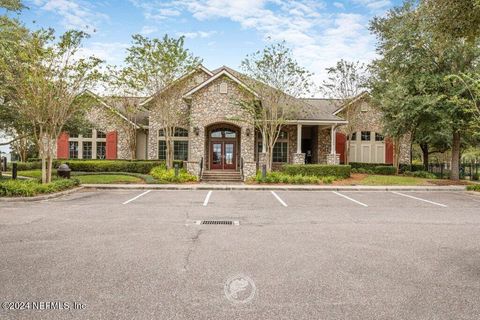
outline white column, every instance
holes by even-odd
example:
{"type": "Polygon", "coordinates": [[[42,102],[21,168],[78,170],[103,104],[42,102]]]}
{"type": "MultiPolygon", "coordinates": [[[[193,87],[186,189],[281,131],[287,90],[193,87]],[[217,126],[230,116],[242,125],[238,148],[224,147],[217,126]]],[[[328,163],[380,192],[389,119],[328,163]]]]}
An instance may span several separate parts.
{"type": "Polygon", "coordinates": [[[331,154],[336,154],[336,138],[335,125],[332,125],[331,130],[331,154]]]}
{"type": "Polygon", "coordinates": [[[297,124],[297,152],[298,154],[302,153],[302,148],[301,144],[302,140],[302,126],[301,124],[297,124]]]}

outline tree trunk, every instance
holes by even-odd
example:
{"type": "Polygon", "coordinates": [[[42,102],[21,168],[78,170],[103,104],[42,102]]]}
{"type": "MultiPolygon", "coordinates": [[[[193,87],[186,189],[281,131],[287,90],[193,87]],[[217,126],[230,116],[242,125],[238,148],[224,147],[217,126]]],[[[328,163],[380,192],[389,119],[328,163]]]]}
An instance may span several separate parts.
{"type": "Polygon", "coordinates": [[[453,135],[452,144],[452,152],[451,165],[452,163],[451,174],[450,179],[455,180],[459,180],[460,178],[459,170],[460,164],[460,148],[461,136],[459,131],[454,131],[453,135]]]}
{"type": "Polygon", "coordinates": [[[47,183],[47,178],[46,161],[46,157],[44,152],[42,152],[41,155],[42,174],[42,184],[47,183]]]}
{"type": "Polygon", "coordinates": [[[425,170],[428,170],[429,160],[429,148],[427,143],[421,143],[420,146],[422,151],[423,159],[423,163],[425,170]]]}
{"type": "Polygon", "coordinates": [[[169,138],[166,137],[166,163],[167,169],[172,169],[173,167],[174,158],[173,141],[169,138]]]}
{"type": "Polygon", "coordinates": [[[397,174],[399,174],[400,170],[400,162],[399,164],[400,156],[400,138],[395,138],[393,144],[394,142],[394,165],[397,170],[397,174]]]}
{"type": "Polygon", "coordinates": [[[350,141],[350,135],[347,135],[347,140],[345,144],[344,153],[344,164],[347,165],[349,164],[350,159],[349,159],[350,141]]]}

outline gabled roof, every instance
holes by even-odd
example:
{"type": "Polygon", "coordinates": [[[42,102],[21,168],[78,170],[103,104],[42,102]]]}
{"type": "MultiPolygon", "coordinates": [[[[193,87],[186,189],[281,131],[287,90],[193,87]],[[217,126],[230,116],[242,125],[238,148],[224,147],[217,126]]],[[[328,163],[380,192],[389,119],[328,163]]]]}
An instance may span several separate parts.
{"type": "Polygon", "coordinates": [[[370,95],[369,94],[367,91],[365,91],[359,94],[350,101],[334,112],[333,111],[333,115],[337,115],[338,114],[353,104],[366,97],[370,95]]]}
{"type": "Polygon", "coordinates": [[[199,66],[186,73],[165,87],[163,88],[153,95],[147,98],[147,99],[140,103],[140,107],[146,104],[152,100],[154,96],[166,90],[171,87],[175,84],[190,76],[199,70],[203,71],[210,76],[213,76],[213,73],[205,67],[203,65],[199,65],[199,66]]]}
{"type": "Polygon", "coordinates": [[[91,91],[87,89],[83,92],[89,95],[98,101],[99,101],[102,106],[108,109],[118,115],[118,116],[132,125],[139,130],[140,126],[133,122],[123,115],[120,111],[108,104],[99,96],[91,91]]]}
{"type": "Polygon", "coordinates": [[[185,98],[189,97],[196,92],[205,87],[212,82],[219,78],[223,76],[227,76],[228,77],[235,82],[251,93],[256,97],[258,97],[258,94],[250,88],[248,86],[225,67],[223,67],[219,70],[217,69],[212,77],[201,83],[197,86],[193,88],[182,96],[185,98]]]}
{"type": "Polygon", "coordinates": [[[332,113],[332,109],[334,108],[338,108],[338,105],[335,107],[335,101],[322,99],[301,99],[304,103],[301,104],[297,113],[296,120],[309,120],[332,121],[342,121],[345,120],[337,116],[332,113]]]}

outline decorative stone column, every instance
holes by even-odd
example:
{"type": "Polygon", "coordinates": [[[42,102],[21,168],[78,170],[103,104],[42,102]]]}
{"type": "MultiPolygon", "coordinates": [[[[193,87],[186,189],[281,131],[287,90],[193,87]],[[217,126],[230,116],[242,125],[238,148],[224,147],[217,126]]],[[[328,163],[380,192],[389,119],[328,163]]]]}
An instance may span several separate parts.
{"type": "Polygon", "coordinates": [[[305,153],[295,153],[293,156],[292,163],[295,164],[305,164],[305,153]]]}
{"type": "Polygon", "coordinates": [[[340,155],[335,153],[335,154],[330,153],[330,154],[327,155],[327,164],[332,165],[339,165],[340,163],[340,155]]]}

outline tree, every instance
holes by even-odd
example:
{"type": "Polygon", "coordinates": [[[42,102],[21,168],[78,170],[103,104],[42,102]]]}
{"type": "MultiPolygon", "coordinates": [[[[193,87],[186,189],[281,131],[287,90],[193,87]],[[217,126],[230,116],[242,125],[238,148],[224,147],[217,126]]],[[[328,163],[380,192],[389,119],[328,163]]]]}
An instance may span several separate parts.
{"type": "Polygon", "coordinates": [[[382,107],[387,130],[395,137],[409,133],[413,133],[427,135],[439,123],[449,128],[452,136],[452,179],[459,179],[460,144],[462,135],[472,122],[471,106],[465,103],[466,90],[448,80],[448,75],[466,72],[474,68],[476,59],[480,56],[480,52],[477,44],[456,38],[438,37],[433,31],[431,16],[425,13],[426,7],[409,1],[401,7],[391,10],[386,17],[373,19],[370,29],[376,34],[379,41],[377,48],[380,58],[374,61],[371,68],[373,76],[371,81],[372,93],[382,107]],[[427,130],[420,133],[419,129],[427,130]]]}
{"type": "Polygon", "coordinates": [[[155,115],[160,127],[163,131],[166,143],[166,164],[168,168],[172,168],[174,159],[173,144],[173,137],[176,129],[181,126],[186,125],[185,109],[182,97],[183,92],[176,87],[182,85],[181,77],[193,70],[201,64],[201,59],[191,54],[189,50],[184,47],[184,37],[172,38],[166,35],[161,39],[150,39],[138,34],[133,36],[133,44],[127,49],[128,53],[125,62],[125,69],[121,72],[120,81],[117,87],[123,87],[141,94],[145,94],[151,97],[148,103],[148,108],[155,111],[155,115]]]}
{"type": "Polygon", "coordinates": [[[78,31],[68,31],[57,40],[54,35],[54,30],[49,30],[40,30],[29,34],[26,40],[15,46],[14,51],[14,59],[8,55],[0,54],[2,68],[5,73],[6,82],[11,89],[6,95],[17,115],[31,126],[34,138],[39,150],[39,155],[42,160],[42,183],[51,182],[52,165],[56,141],[66,123],[83,105],[83,99],[78,95],[96,81],[99,75],[97,68],[102,61],[94,57],[84,58],[78,58],[78,52],[83,40],[89,35],[78,31]]]}
{"type": "Polygon", "coordinates": [[[262,151],[265,155],[267,171],[272,171],[272,163],[273,149],[281,131],[287,120],[292,119],[302,102],[298,98],[309,93],[313,85],[311,79],[312,74],[298,64],[293,57],[290,49],[283,42],[268,46],[262,50],[246,57],[241,64],[242,69],[249,78],[243,79],[258,96],[249,100],[239,101],[240,106],[245,110],[252,120],[254,127],[258,129],[262,136],[262,151]]]}
{"type": "Polygon", "coordinates": [[[354,132],[356,130],[355,115],[358,111],[359,105],[362,101],[353,101],[366,89],[367,73],[367,69],[365,65],[359,62],[350,62],[342,59],[333,67],[327,68],[328,79],[323,81],[322,87],[322,91],[330,98],[336,99],[337,108],[344,106],[349,105],[344,111],[345,118],[349,123],[343,127],[345,134],[349,137],[345,146],[345,164],[349,163],[349,155],[351,136],[354,132]]]}

